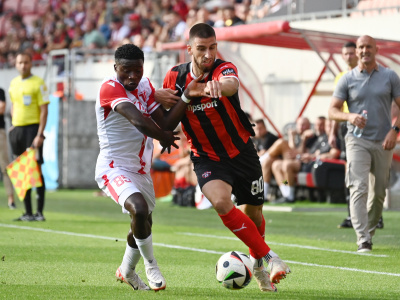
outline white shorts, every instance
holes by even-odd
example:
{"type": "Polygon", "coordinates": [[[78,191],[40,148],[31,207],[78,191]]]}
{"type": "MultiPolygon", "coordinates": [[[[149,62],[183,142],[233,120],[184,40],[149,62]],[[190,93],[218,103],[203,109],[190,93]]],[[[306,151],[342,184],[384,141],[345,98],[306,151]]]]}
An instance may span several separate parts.
{"type": "Polygon", "coordinates": [[[123,213],[130,213],[124,208],[124,204],[127,198],[134,193],[138,192],[142,194],[148,205],[149,213],[153,212],[155,205],[155,195],[154,188],[151,176],[148,174],[142,174],[134,173],[116,168],[108,169],[108,170],[100,176],[96,176],[96,181],[100,189],[104,192],[122,207],[123,213]]]}

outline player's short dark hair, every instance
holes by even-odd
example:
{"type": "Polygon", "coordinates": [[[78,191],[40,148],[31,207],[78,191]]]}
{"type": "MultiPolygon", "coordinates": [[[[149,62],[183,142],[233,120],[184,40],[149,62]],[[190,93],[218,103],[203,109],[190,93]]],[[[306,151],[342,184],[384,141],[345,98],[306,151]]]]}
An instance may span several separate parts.
{"type": "Polygon", "coordinates": [[[254,121],[254,123],[259,124],[261,123],[262,124],[265,126],[265,124],[264,119],[260,118],[262,119],[258,119],[254,121]]]}
{"type": "Polygon", "coordinates": [[[140,48],[133,44],[125,44],[121,46],[115,51],[115,61],[117,64],[121,62],[121,60],[140,60],[140,59],[144,61],[144,54],[142,50],[140,48]]]}
{"type": "Polygon", "coordinates": [[[205,23],[199,23],[192,26],[189,32],[189,43],[191,43],[195,37],[201,38],[205,38],[216,37],[215,31],[214,31],[213,27],[205,23]]]}
{"type": "Polygon", "coordinates": [[[350,47],[355,48],[357,47],[355,43],[356,42],[350,41],[348,42],[346,42],[343,46],[343,48],[348,48],[350,47]]]}
{"type": "Polygon", "coordinates": [[[29,52],[25,51],[21,51],[23,50],[19,51],[15,54],[15,58],[16,57],[19,55],[21,55],[29,57],[29,58],[31,62],[33,61],[33,57],[32,56],[29,52]]]}

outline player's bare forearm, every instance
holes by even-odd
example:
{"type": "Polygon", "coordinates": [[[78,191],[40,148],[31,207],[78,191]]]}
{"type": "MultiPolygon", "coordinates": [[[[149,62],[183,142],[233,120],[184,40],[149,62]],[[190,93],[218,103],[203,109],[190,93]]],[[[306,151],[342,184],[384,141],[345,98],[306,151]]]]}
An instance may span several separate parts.
{"type": "Polygon", "coordinates": [[[160,140],[163,139],[164,132],[152,119],[144,117],[140,111],[132,104],[127,102],[123,102],[116,106],[115,111],[119,113],[123,116],[144,135],[160,140]]]}
{"type": "Polygon", "coordinates": [[[223,96],[231,96],[235,94],[238,90],[239,86],[239,81],[235,78],[232,77],[228,78],[223,78],[220,80],[221,86],[221,91],[223,96]]]}

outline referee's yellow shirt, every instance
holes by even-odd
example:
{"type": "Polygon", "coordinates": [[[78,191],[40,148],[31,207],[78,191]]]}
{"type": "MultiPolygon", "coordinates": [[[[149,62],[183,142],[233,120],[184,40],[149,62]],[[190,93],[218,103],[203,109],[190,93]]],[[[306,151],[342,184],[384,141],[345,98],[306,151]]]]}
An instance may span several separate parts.
{"type": "Polygon", "coordinates": [[[11,81],[9,89],[10,99],[13,105],[12,126],[25,126],[33,124],[40,124],[40,106],[49,103],[47,88],[43,79],[37,76],[33,75],[23,80],[20,75],[11,81]]]}

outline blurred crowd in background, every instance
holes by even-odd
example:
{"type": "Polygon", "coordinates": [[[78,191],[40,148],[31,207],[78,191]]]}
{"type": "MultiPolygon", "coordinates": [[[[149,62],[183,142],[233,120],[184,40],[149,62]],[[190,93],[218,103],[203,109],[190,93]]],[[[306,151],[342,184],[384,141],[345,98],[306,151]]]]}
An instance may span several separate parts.
{"type": "Polygon", "coordinates": [[[211,1],[197,0],[115,0],[111,1],[103,0],[56,0],[4,0],[0,2],[1,7],[0,22],[0,67],[14,67],[16,52],[23,51],[30,52],[35,62],[43,61],[51,50],[68,48],[95,49],[114,49],[125,43],[133,43],[142,48],[144,52],[161,50],[160,43],[175,42],[184,39],[185,30],[198,22],[204,22],[216,27],[232,26],[246,23],[261,18],[281,5],[285,1],[273,0],[215,0],[211,1]]]}

